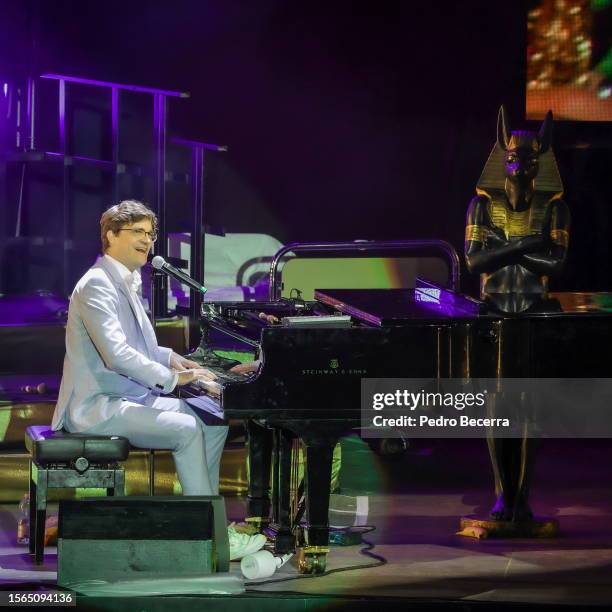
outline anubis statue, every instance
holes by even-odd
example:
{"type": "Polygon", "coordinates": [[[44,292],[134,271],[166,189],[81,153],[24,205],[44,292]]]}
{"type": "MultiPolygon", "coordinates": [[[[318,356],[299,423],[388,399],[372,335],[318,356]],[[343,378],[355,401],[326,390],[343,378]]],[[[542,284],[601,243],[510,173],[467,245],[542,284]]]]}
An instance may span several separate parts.
{"type": "MultiPolygon", "coordinates": [[[[477,194],[470,203],[466,222],[465,253],[468,270],[481,275],[481,297],[496,309],[510,317],[533,312],[555,310],[554,303],[548,296],[548,278],[562,271],[568,249],[570,217],[568,207],[562,199],[563,188],[551,147],[552,131],[552,112],[548,112],[539,132],[515,131],[509,132],[506,111],[502,105],[498,116],[497,141],[477,185],[477,194]]],[[[497,501],[490,513],[495,520],[526,521],[532,518],[528,498],[534,451],[534,441],[525,427],[523,439],[488,439],[495,477],[497,501]]],[[[521,377],[520,369],[510,367],[498,372],[499,377],[521,377]]]]}

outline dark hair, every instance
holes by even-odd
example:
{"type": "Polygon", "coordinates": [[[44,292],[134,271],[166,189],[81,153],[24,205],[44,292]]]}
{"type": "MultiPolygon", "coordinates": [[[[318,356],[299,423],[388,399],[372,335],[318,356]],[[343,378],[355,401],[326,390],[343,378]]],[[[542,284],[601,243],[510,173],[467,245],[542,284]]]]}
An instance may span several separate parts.
{"type": "Polygon", "coordinates": [[[143,219],[150,220],[154,233],[157,229],[157,218],[154,212],[141,202],[136,200],[125,200],[111,207],[102,214],[100,221],[102,248],[103,252],[106,252],[110,245],[106,235],[110,229],[116,235],[125,225],[130,225],[143,219]]]}

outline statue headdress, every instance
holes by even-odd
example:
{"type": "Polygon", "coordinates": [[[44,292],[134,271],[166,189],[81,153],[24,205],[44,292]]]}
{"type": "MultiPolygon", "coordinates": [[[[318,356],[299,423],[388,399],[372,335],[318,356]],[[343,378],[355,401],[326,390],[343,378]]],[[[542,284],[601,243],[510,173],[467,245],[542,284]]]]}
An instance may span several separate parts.
{"type": "Polygon", "coordinates": [[[505,182],[505,151],[523,147],[531,148],[538,153],[539,169],[535,184],[535,190],[560,196],[563,192],[563,186],[554,154],[551,147],[553,118],[551,110],[548,112],[538,133],[526,131],[509,131],[508,126],[509,124],[505,108],[502,104],[499,111],[497,129],[497,140],[490,154],[476,187],[478,193],[485,192],[491,189],[503,189],[505,182]]]}

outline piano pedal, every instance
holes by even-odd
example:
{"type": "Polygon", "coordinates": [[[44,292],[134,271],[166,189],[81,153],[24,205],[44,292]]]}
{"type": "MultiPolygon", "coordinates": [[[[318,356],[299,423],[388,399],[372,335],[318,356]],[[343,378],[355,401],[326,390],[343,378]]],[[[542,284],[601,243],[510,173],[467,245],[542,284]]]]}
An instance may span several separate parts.
{"type": "Polygon", "coordinates": [[[329,551],[328,547],[306,546],[297,549],[298,569],[299,573],[304,574],[321,574],[325,572],[326,568],[327,555],[329,551]]]}

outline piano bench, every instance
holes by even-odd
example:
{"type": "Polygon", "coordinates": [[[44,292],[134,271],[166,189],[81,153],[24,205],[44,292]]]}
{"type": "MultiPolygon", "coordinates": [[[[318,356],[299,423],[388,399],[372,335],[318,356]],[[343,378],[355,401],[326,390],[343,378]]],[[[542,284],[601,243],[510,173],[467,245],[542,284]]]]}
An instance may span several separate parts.
{"type": "Polygon", "coordinates": [[[42,563],[44,552],[44,542],[47,496],[48,488],[105,488],[108,495],[124,496],[125,492],[125,479],[124,468],[118,463],[127,459],[129,452],[129,441],[124,437],[69,433],[62,431],[54,431],[48,426],[31,426],[26,429],[25,444],[30,455],[29,466],[30,519],[29,524],[29,551],[33,556],[36,564],[42,563]]]}

